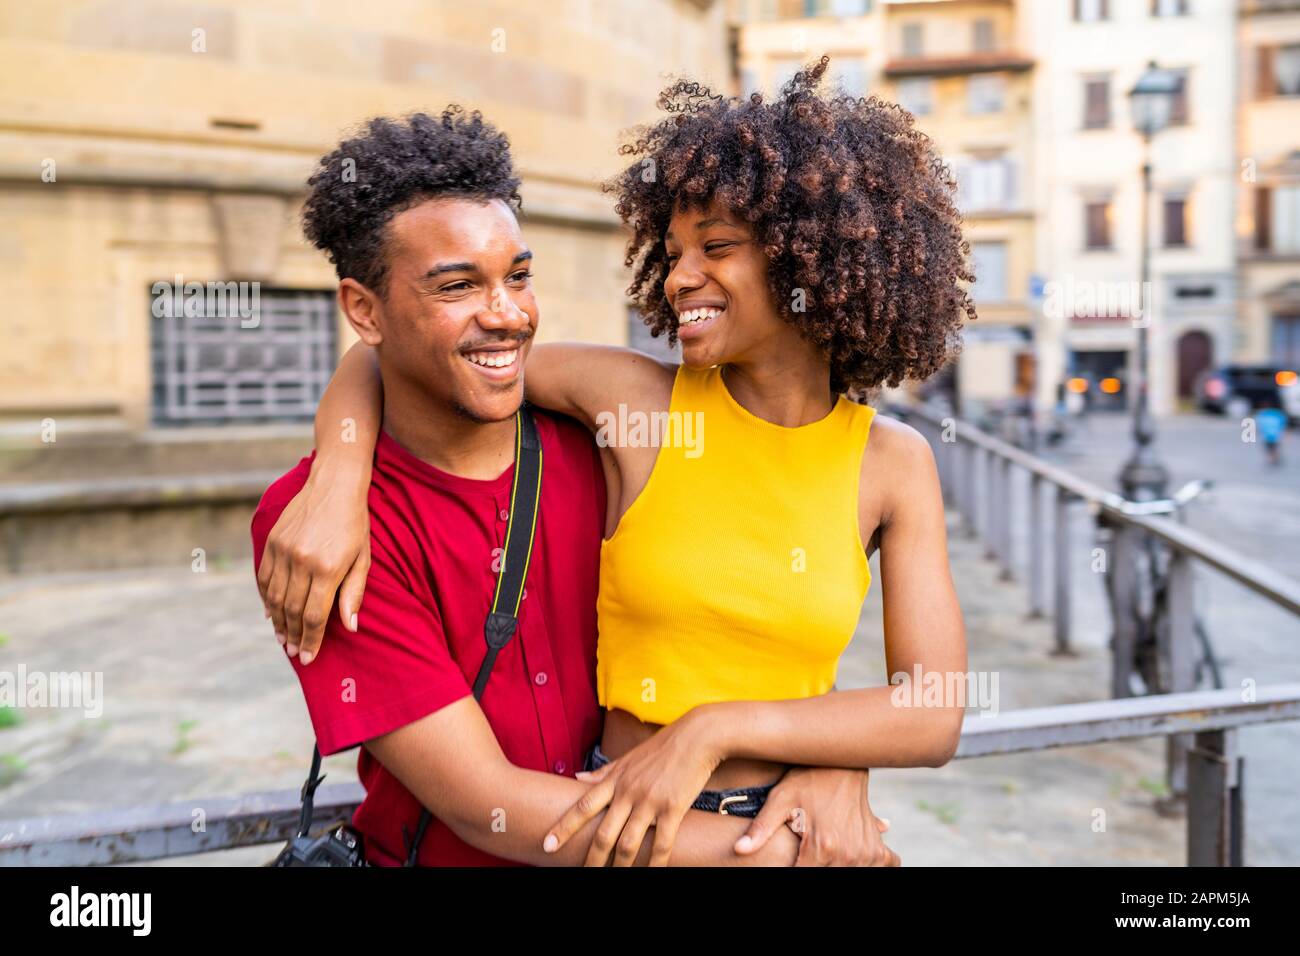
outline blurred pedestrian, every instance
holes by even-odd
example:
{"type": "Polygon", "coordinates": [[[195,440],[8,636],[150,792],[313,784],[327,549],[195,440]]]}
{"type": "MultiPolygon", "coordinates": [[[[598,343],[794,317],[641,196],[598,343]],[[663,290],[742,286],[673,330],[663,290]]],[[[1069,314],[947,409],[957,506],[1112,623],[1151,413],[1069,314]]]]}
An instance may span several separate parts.
{"type": "Polygon", "coordinates": [[[1288,421],[1287,413],[1276,407],[1265,407],[1257,412],[1255,416],[1257,432],[1264,445],[1265,452],[1270,465],[1281,466],[1280,446],[1288,421]]]}

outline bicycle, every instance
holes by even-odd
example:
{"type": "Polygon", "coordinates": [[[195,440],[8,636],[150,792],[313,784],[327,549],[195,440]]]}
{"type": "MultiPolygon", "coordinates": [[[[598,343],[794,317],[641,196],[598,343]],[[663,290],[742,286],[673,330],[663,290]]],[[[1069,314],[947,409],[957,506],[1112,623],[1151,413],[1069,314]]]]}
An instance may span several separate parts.
{"type": "MultiPolygon", "coordinates": [[[[1170,548],[1154,536],[1138,531],[1133,538],[1136,544],[1106,575],[1106,588],[1112,616],[1111,648],[1113,657],[1112,690],[1115,697],[1141,696],[1174,692],[1171,670],[1170,548]]],[[[1187,483],[1169,498],[1140,502],[1123,501],[1120,507],[1126,516],[1172,515],[1182,523],[1186,506],[1213,488],[1210,481],[1200,480],[1187,483]]],[[[1178,688],[1188,690],[1202,687],[1208,681],[1216,690],[1223,687],[1222,665],[1200,615],[1193,612],[1193,629],[1197,646],[1193,672],[1194,688],[1178,688]]],[[[1116,541],[1116,524],[1107,520],[1105,510],[1098,517],[1097,540],[1108,545],[1116,541]]]]}

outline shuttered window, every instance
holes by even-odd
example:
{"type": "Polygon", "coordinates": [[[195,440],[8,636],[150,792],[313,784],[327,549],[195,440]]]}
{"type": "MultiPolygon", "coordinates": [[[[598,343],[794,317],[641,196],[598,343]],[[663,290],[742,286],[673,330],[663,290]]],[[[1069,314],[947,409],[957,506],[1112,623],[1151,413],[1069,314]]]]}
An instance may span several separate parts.
{"type": "Polygon", "coordinates": [[[1110,98],[1110,80],[1108,76],[1085,77],[1084,84],[1084,108],[1083,127],[1089,129],[1110,127],[1111,121],[1110,98]]]}
{"type": "Polygon", "coordinates": [[[1164,201],[1164,245],[1169,247],[1187,246],[1186,216],[1187,208],[1186,197],[1166,197],[1164,201]]]}
{"type": "Polygon", "coordinates": [[[1085,203],[1085,246],[1089,249],[1111,249],[1110,222],[1110,202],[1106,200],[1092,200],[1085,203]]]}
{"type": "Polygon", "coordinates": [[[1008,251],[1006,242],[976,242],[971,244],[971,258],[976,280],[971,289],[972,296],[977,305],[983,303],[998,303],[1006,301],[1008,297],[1008,251]]]}

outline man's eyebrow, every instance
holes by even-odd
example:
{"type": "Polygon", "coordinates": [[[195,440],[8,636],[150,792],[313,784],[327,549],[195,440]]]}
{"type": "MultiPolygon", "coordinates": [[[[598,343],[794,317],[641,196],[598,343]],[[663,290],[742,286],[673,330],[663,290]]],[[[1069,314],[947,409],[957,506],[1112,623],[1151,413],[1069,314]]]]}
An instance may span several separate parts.
{"type": "MultiPolygon", "coordinates": [[[[458,272],[477,272],[477,268],[473,263],[467,262],[440,263],[429,270],[424,274],[423,279],[430,279],[447,273],[458,272]]],[[[512,266],[533,259],[533,252],[526,250],[513,257],[512,266]]]]}
{"type": "Polygon", "coordinates": [[[424,279],[434,278],[445,273],[456,272],[472,272],[477,270],[471,262],[454,262],[452,263],[443,263],[435,266],[428,270],[423,277],[424,279]]]}

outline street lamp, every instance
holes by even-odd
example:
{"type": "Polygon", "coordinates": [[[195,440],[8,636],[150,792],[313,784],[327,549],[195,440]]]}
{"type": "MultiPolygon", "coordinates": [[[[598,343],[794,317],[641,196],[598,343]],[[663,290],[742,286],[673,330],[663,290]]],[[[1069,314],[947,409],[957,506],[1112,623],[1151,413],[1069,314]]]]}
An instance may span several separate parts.
{"type": "Polygon", "coordinates": [[[1151,304],[1145,291],[1150,287],[1150,253],[1149,214],[1152,188],[1151,181],[1150,143],[1155,134],[1168,125],[1180,81],[1176,75],[1160,69],[1152,60],[1128,94],[1133,124],[1143,141],[1142,190],[1140,260],[1140,286],[1144,317],[1138,328],[1138,348],[1133,431],[1135,445],[1132,455],[1122,468],[1119,479],[1122,492],[1129,500],[1143,500],[1164,497],[1169,473],[1156,457],[1154,446],[1155,431],[1149,408],[1149,327],[1151,318],[1151,304]]]}

